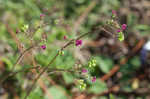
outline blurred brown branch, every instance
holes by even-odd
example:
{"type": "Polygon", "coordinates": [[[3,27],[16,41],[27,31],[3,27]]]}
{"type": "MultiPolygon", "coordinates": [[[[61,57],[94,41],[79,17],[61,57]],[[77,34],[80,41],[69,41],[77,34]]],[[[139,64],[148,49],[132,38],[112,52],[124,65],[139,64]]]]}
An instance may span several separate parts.
{"type": "Polygon", "coordinates": [[[126,64],[126,63],[130,57],[131,58],[134,54],[136,54],[137,51],[139,51],[139,48],[140,50],[143,45],[145,41],[144,39],[141,39],[137,44],[131,51],[128,55],[128,56],[120,60],[120,64],[115,65],[110,71],[110,72],[105,75],[99,79],[102,81],[108,80],[108,79],[112,76],[120,69],[120,65],[122,65],[126,64]]]}

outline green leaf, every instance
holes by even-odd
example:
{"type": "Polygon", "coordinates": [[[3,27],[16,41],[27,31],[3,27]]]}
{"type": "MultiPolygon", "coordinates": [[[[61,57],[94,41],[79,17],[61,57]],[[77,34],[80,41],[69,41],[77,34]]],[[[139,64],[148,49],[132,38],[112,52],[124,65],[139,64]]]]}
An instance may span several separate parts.
{"type": "Polygon", "coordinates": [[[108,89],[107,88],[107,87],[105,83],[100,81],[101,80],[97,80],[94,84],[93,82],[89,89],[89,92],[97,94],[102,92],[108,89]]]}
{"type": "Polygon", "coordinates": [[[135,26],[135,24],[137,21],[137,16],[136,15],[131,13],[132,14],[128,14],[127,21],[129,27],[131,27],[135,26]]]}
{"type": "Polygon", "coordinates": [[[142,24],[138,25],[137,26],[136,24],[135,29],[142,30],[150,30],[150,26],[142,24]]]}
{"type": "Polygon", "coordinates": [[[140,25],[136,25],[134,28],[134,30],[138,30],[141,34],[148,34],[150,31],[150,26],[142,24],[138,24],[140,25]]]}
{"type": "Polygon", "coordinates": [[[28,95],[28,99],[43,99],[42,92],[39,86],[38,88],[37,88],[31,92],[29,96],[28,95]]]}
{"type": "Polygon", "coordinates": [[[100,57],[96,57],[97,61],[97,65],[98,64],[100,69],[105,73],[108,73],[111,69],[113,65],[113,61],[109,58],[108,57],[104,58],[100,57]]]}
{"type": "Polygon", "coordinates": [[[69,73],[65,73],[67,72],[63,73],[63,77],[66,83],[68,84],[73,83],[73,75],[69,73]]]}
{"type": "MultiPolygon", "coordinates": [[[[49,92],[51,95],[53,99],[67,99],[66,95],[65,94],[65,90],[64,89],[60,87],[52,86],[53,87],[49,88],[49,92]]],[[[47,97],[46,95],[44,99],[49,99],[48,95],[47,97]]],[[[32,98],[35,99],[37,98],[32,98]]]]}
{"type": "Polygon", "coordinates": [[[141,62],[140,64],[140,58],[139,57],[135,57],[130,60],[132,66],[136,69],[136,68],[140,67],[141,62]]]}
{"type": "Polygon", "coordinates": [[[116,99],[114,95],[112,94],[109,95],[110,99],[116,99]]]}
{"type": "Polygon", "coordinates": [[[3,56],[2,61],[5,62],[8,67],[8,69],[11,69],[13,65],[9,59],[4,57],[3,56]]]}

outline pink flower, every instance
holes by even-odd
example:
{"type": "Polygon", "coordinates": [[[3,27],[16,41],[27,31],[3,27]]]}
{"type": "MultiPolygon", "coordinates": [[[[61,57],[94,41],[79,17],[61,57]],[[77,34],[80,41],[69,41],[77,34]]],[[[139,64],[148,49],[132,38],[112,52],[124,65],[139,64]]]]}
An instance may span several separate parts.
{"type": "Polygon", "coordinates": [[[46,49],[46,45],[41,45],[41,47],[44,51],[46,49]]]}
{"type": "Polygon", "coordinates": [[[68,39],[67,38],[67,36],[64,36],[64,40],[68,39]]]}
{"type": "Polygon", "coordinates": [[[19,33],[19,29],[17,29],[16,32],[17,35],[19,33]]]}
{"type": "Polygon", "coordinates": [[[95,82],[96,81],[96,77],[95,76],[92,78],[92,82],[95,82]]]}
{"type": "Polygon", "coordinates": [[[82,45],[82,40],[76,40],[76,46],[78,46],[82,45]]]}
{"type": "Polygon", "coordinates": [[[40,14],[40,19],[42,19],[45,15],[46,14],[40,14]]]}
{"type": "Polygon", "coordinates": [[[122,30],[124,30],[128,27],[127,26],[126,24],[122,24],[122,30]]]}
{"type": "Polygon", "coordinates": [[[118,33],[122,31],[120,30],[119,28],[117,31],[118,33]]]}
{"type": "Polygon", "coordinates": [[[112,10],[112,14],[115,15],[116,15],[116,11],[114,10],[112,10]]]}
{"type": "Polygon", "coordinates": [[[85,73],[89,71],[86,69],[82,69],[82,73],[85,73]]]}

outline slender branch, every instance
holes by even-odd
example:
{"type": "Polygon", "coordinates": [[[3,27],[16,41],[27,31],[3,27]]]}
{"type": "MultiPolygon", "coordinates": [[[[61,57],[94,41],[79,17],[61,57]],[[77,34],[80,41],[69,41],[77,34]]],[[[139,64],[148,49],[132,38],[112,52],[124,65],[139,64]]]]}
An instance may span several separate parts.
{"type": "Polygon", "coordinates": [[[74,24],[73,31],[76,32],[78,31],[80,26],[81,26],[82,22],[83,24],[85,20],[88,15],[97,4],[99,1],[100,0],[92,0],[90,4],[89,4],[87,8],[86,6],[86,8],[82,14],[81,13],[81,17],[80,15],[79,17],[74,24]]]}
{"type": "Polygon", "coordinates": [[[120,68],[120,66],[125,64],[128,60],[130,58],[133,56],[134,56],[134,55],[138,50],[139,52],[140,47],[141,48],[145,41],[142,39],[137,43],[137,45],[131,50],[131,54],[130,52],[129,55],[126,57],[120,60],[120,63],[114,66],[110,71],[111,72],[109,72],[100,78],[101,81],[103,81],[107,80],[115,74],[120,68]]]}
{"type": "Polygon", "coordinates": [[[35,67],[31,67],[24,69],[19,70],[15,72],[12,72],[10,73],[2,79],[0,80],[0,84],[2,84],[8,77],[16,75],[17,73],[27,71],[31,69],[39,69],[40,67],[41,66],[37,66],[35,67]]]}
{"type": "Polygon", "coordinates": [[[65,69],[50,69],[52,70],[46,72],[48,72],[48,75],[50,75],[57,72],[66,72],[73,73],[74,71],[75,70],[65,69]]]}
{"type": "Polygon", "coordinates": [[[7,21],[5,24],[7,30],[10,34],[16,43],[18,48],[21,53],[23,52],[23,50],[21,46],[21,44],[19,40],[16,35],[10,27],[9,26],[7,21]]]}
{"type": "Polygon", "coordinates": [[[31,49],[35,47],[36,46],[32,46],[23,51],[23,53],[21,53],[21,54],[18,58],[12,69],[13,71],[18,63],[19,64],[22,59],[27,52],[31,50],[31,49]]]}
{"type": "MultiPolygon", "coordinates": [[[[23,69],[13,72],[9,73],[8,75],[4,77],[5,78],[0,81],[1,82],[5,81],[8,77],[13,76],[20,72],[23,72],[28,71],[32,69],[41,69],[43,67],[39,66],[33,66],[35,67],[31,67],[23,69]]],[[[67,69],[68,70],[64,69],[50,68],[47,69],[48,74],[52,74],[54,72],[62,72],[60,71],[69,72],[75,72],[73,70],[67,69]]]]}
{"type": "MultiPolygon", "coordinates": [[[[38,45],[36,44],[32,46],[23,51],[23,53],[21,53],[16,62],[13,66],[12,69],[12,71],[14,71],[17,64],[19,64],[22,59],[25,55],[26,53],[38,45]]],[[[14,74],[15,73],[13,72],[9,74],[0,80],[0,84],[2,84],[8,77],[14,74]],[[13,73],[13,74],[12,74],[12,73],[13,73]]],[[[35,66],[35,68],[36,68],[36,67],[35,66]]],[[[17,71],[17,73],[18,73],[18,72],[17,71]]]]}

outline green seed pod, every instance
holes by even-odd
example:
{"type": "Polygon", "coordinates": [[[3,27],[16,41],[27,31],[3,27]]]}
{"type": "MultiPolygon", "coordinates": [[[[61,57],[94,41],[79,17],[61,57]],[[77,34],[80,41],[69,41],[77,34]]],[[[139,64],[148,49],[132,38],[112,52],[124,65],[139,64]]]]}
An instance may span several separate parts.
{"type": "Polygon", "coordinates": [[[84,83],[79,86],[81,90],[85,90],[87,85],[84,83]]]}
{"type": "Polygon", "coordinates": [[[82,79],[80,79],[76,81],[80,84],[83,84],[84,82],[84,80],[82,79]]]}
{"type": "Polygon", "coordinates": [[[59,51],[59,55],[64,55],[64,51],[59,51]]]}
{"type": "Polygon", "coordinates": [[[28,30],[29,26],[27,25],[23,25],[23,27],[21,27],[21,32],[26,32],[28,30]]]}
{"type": "Polygon", "coordinates": [[[93,59],[89,61],[88,66],[91,67],[95,67],[96,65],[96,61],[97,60],[93,59]]]}
{"type": "Polygon", "coordinates": [[[119,41],[123,41],[124,40],[124,36],[123,32],[119,32],[118,35],[118,39],[119,41]]]}
{"type": "Polygon", "coordinates": [[[114,20],[108,20],[106,23],[109,25],[113,25],[114,20]]]}

